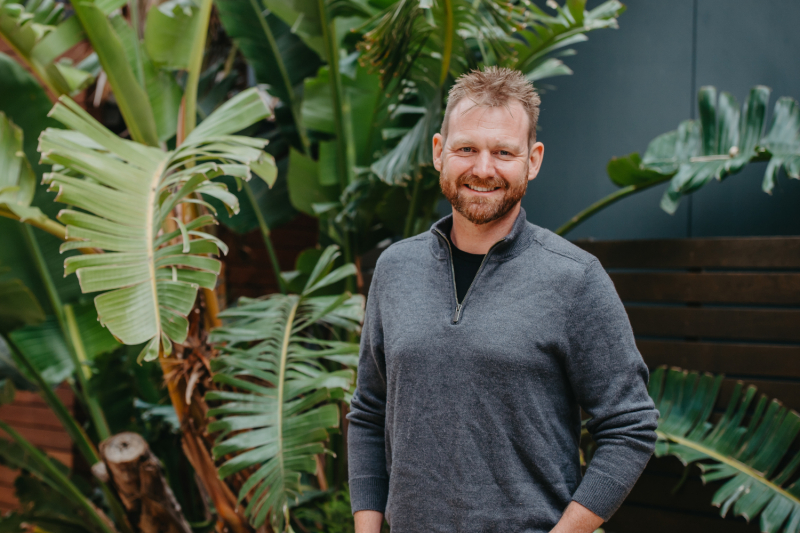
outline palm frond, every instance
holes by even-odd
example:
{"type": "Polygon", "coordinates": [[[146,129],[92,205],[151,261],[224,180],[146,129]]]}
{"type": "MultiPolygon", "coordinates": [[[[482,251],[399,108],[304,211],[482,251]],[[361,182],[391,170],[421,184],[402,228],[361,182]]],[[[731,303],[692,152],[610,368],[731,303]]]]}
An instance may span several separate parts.
{"type": "Polygon", "coordinates": [[[800,464],[800,453],[785,458],[792,442],[800,431],[800,415],[763,395],[754,403],[757,388],[737,382],[724,415],[714,424],[709,420],[724,376],[661,367],[651,373],[649,392],[661,414],[657,431],[656,456],[674,455],[685,465],[696,463],[701,469],[703,482],[728,480],[715,492],[712,503],[720,508],[723,518],[729,511],[750,521],[760,515],[761,531],[767,533],[800,532],[800,481],[789,482],[800,464]]]}
{"type": "Polygon", "coordinates": [[[261,176],[274,178],[274,161],[263,150],[265,140],[232,135],[268,115],[269,111],[257,89],[249,89],[233,98],[203,121],[175,151],[164,151],[120,138],[101,125],[70,99],[63,97],[50,114],[72,130],[48,129],[41,135],[39,148],[43,161],[54,165],[53,171],[43,178],[58,192],[57,200],[75,207],[62,210],[57,218],[67,226],[67,237],[75,240],[62,244],[61,251],[77,248],[98,248],[108,253],[69,257],[65,262],[65,275],[76,273],[83,293],[102,292],[95,299],[99,319],[123,344],[147,343],[140,357],[148,361],[158,356],[159,344],[166,354],[171,353],[172,342],[184,342],[189,325],[186,316],[192,308],[198,287],[214,288],[220,267],[219,261],[205,255],[228,251],[218,238],[199,230],[216,221],[212,214],[203,215],[186,224],[176,219],[178,229],[168,232],[161,231],[173,209],[191,203],[204,205],[213,213],[211,205],[196,197],[197,193],[217,198],[233,211],[239,210],[236,198],[223,184],[210,180],[224,174],[247,180],[253,171],[261,176]]]}
{"type": "Polygon", "coordinates": [[[315,292],[355,273],[355,267],[350,264],[332,270],[334,260],[339,256],[338,247],[332,245],[323,252],[301,294],[276,294],[258,299],[241,298],[238,306],[219,314],[228,324],[211,332],[210,340],[219,345],[220,355],[212,361],[215,382],[226,389],[207,393],[206,400],[216,404],[208,414],[218,419],[208,425],[209,432],[219,432],[218,442],[213,451],[216,459],[231,455],[219,468],[219,475],[224,478],[242,470],[251,469],[248,480],[240,489],[239,500],[249,500],[245,512],[255,527],[260,527],[270,515],[275,531],[283,531],[284,520],[288,520],[288,505],[303,491],[302,474],[313,474],[316,470],[315,455],[324,453],[329,429],[339,426],[339,409],[331,400],[340,398],[353,386],[354,370],[339,365],[351,366],[358,351],[358,343],[320,339],[313,336],[320,327],[333,326],[348,331],[358,331],[363,317],[363,297],[359,295],[314,296],[315,292]]]}

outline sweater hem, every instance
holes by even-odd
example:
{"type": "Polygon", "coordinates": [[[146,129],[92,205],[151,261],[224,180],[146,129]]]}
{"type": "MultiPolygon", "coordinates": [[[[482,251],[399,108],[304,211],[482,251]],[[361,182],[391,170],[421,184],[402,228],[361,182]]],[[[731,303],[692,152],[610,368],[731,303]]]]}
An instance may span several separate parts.
{"type": "Polygon", "coordinates": [[[359,477],[350,479],[349,483],[352,513],[364,510],[372,510],[384,513],[388,497],[388,487],[389,479],[381,477],[359,477]]]}
{"type": "Polygon", "coordinates": [[[602,518],[604,521],[608,521],[620,506],[632,488],[603,473],[590,469],[573,495],[572,499],[602,518]]]}

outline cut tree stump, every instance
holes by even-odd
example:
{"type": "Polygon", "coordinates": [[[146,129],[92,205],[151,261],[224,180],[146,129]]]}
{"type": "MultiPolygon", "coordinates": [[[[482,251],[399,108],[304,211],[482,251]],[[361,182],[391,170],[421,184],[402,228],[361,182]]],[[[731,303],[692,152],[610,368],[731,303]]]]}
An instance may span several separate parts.
{"type": "Polygon", "coordinates": [[[107,472],[114,485],[123,504],[128,512],[131,523],[138,524],[138,529],[143,533],[192,533],[189,525],[182,513],[181,508],[167,483],[159,460],[150,450],[146,440],[136,433],[124,432],[108,438],[100,444],[100,453],[106,467],[107,472]]]}

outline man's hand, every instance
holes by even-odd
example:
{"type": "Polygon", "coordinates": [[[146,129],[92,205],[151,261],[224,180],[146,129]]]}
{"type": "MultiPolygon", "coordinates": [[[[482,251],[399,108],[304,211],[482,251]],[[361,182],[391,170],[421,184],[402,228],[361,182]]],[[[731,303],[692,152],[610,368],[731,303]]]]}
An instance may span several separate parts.
{"type": "MultiPolygon", "coordinates": [[[[571,501],[564,513],[559,521],[550,533],[592,533],[602,525],[603,519],[575,501],[571,501]]],[[[357,528],[355,533],[360,533],[357,528]]]]}
{"type": "Polygon", "coordinates": [[[366,510],[354,512],[355,529],[355,533],[380,533],[381,528],[383,521],[383,514],[377,511],[366,510]]]}

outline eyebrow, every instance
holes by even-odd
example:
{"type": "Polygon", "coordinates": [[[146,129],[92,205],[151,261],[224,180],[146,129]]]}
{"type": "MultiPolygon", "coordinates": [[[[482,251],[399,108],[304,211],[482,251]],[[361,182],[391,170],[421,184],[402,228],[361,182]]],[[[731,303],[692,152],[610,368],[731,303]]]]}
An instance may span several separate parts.
{"type": "MultiPolygon", "coordinates": [[[[499,149],[514,152],[519,151],[519,147],[513,144],[506,141],[500,141],[492,147],[495,149],[499,149]]],[[[452,145],[456,145],[473,144],[472,138],[465,137],[455,137],[452,142],[452,145]]]]}

